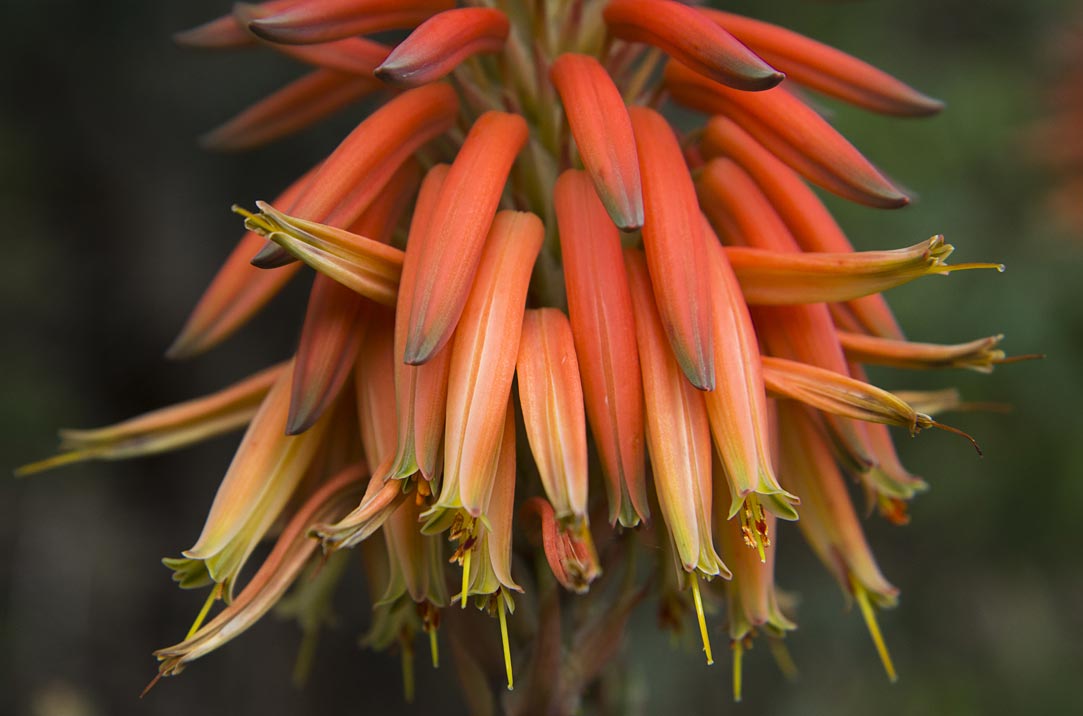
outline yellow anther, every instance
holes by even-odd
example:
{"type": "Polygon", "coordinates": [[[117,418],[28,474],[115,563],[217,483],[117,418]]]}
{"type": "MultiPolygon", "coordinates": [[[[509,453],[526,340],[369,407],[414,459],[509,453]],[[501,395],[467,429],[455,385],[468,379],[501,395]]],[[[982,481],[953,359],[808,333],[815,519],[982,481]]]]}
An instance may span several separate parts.
{"type": "Polygon", "coordinates": [[[705,617],[699,585],[698,575],[694,572],[689,575],[691,585],[692,593],[704,650],[706,656],[707,664],[710,665],[714,663],[705,617]]]}
{"type": "Polygon", "coordinates": [[[467,605],[468,593],[470,578],[470,574],[472,549],[467,549],[463,556],[463,571],[461,595],[461,608],[465,609],[467,605]]]}
{"type": "Polygon", "coordinates": [[[765,512],[754,494],[750,494],[745,499],[744,505],[740,513],[741,529],[746,545],[757,550],[761,563],[766,563],[766,555],[765,548],[771,544],[765,512]]]}
{"type": "Polygon", "coordinates": [[[502,592],[498,592],[496,596],[498,601],[498,615],[500,626],[503,651],[507,678],[508,690],[513,690],[514,686],[513,670],[511,658],[504,599],[502,592]]]}
{"type": "Polygon", "coordinates": [[[868,593],[864,586],[859,583],[854,576],[850,574],[849,581],[854,595],[866,624],[868,630],[877,650],[890,681],[894,683],[897,679],[896,671],[878,625],[873,607],[869,599],[868,593]]]}

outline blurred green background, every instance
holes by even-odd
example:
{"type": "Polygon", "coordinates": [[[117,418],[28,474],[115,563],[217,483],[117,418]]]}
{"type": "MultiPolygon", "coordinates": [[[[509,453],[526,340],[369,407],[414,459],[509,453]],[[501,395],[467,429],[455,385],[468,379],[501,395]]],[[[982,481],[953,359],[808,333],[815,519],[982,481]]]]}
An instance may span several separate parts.
{"type": "MultiPolygon", "coordinates": [[[[1083,353],[1083,237],[1057,224],[1042,202],[1053,181],[1030,158],[1027,129],[1048,111],[1047,90],[1059,75],[1054,38],[1083,15],[1079,2],[992,0],[875,0],[848,3],[732,1],[718,5],[773,20],[865,58],[948,103],[947,111],[932,120],[891,120],[827,102],[837,126],[879,166],[920,197],[902,212],[877,212],[828,199],[854,243],[863,249],[905,246],[941,232],[957,247],[956,261],[1000,261],[1009,269],[926,279],[888,295],[914,340],[955,341],[1004,332],[1009,353],[1047,352],[1045,361],[1004,367],[992,375],[875,373],[890,388],[960,387],[968,400],[1011,403],[1009,414],[969,413],[951,417],[986,450],[981,460],[962,440],[932,432],[899,442],[904,462],[933,485],[913,506],[913,522],[900,529],[870,518],[866,529],[885,573],[903,591],[899,608],[880,616],[901,680],[888,684],[858,616],[792,529],[782,532],[778,582],[800,596],[799,630],[786,640],[802,672],[798,683],[784,684],[762,645],[746,659],[746,703],[730,704],[728,658],[707,670],[693,645],[675,646],[653,629],[654,612],[644,607],[624,651],[642,713],[849,714],[1083,713],[1078,675],[1083,662],[1083,544],[1077,514],[1083,499],[1083,387],[1079,358],[1083,353]]],[[[75,3],[44,0],[0,8],[5,37],[0,53],[0,211],[3,226],[0,464],[9,468],[51,453],[56,427],[101,425],[213,389],[288,354],[297,335],[305,286],[297,285],[235,339],[193,363],[170,363],[160,357],[240,230],[227,206],[272,196],[364,115],[357,106],[319,129],[245,156],[205,154],[194,137],[298,73],[290,63],[264,53],[194,53],[174,48],[169,35],[226,11],[220,1],[75,3]]],[[[447,668],[435,676],[421,665],[418,702],[401,704],[397,657],[362,653],[355,642],[368,620],[362,588],[351,583],[338,596],[339,625],[322,638],[317,670],[307,690],[295,690],[288,681],[299,638],[295,625],[271,619],[137,702],[136,696],[156,670],[149,652],[183,635],[202,597],[175,589],[158,560],[187,546],[196,535],[237,439],[232,436],[192,450],[131,463],[91,464],[23,481],[5,480],[0,502],[0,713],[41,715],[235,713],[459,713],[461,700],[447,668]]]]}

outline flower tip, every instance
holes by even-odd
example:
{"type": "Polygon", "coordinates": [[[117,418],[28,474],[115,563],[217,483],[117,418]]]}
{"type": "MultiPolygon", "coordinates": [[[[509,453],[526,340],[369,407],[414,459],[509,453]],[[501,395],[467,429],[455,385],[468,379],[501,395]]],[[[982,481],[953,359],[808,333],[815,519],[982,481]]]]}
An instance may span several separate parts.
{"type": "Polygon", "coordinates": [[[275,269],[292,263],[297,260],[278,244],[272,241],[268,241],[250,260],[250,264],[255,267],[262,269],[275,269]]]}

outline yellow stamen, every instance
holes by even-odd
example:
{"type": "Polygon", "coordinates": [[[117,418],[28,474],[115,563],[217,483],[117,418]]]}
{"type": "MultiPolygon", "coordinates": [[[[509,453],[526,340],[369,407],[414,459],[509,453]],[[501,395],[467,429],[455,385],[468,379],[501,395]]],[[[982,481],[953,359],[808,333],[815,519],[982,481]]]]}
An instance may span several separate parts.
{"type": "Polygon", "coordinates": [[[771,653],[779,669],[787,680],[791,681],[796,680],[798,673],[798,669],[790,653],[783,640],[779,638],[769,638],[768,642],[771,653]]]}
{"type": "Polygon", "coordinates": [[[502,593],[498,592],[497,597],[498,603],[498,613],[507,679],[508,687],[509,692],[514,689],[514,682],[512,665],[505,609],[504,598],[502,593]]]}
{"type": "Polygon", "coordinates": [[[222,587],[222,583],[218,583],[210,592],[203,606],[194,621],[185,638],[185,641],[193,637],[202,625],[208,614],[213,604],[221,595],[222,587]]]}
{"type": "Polygon", "coordinates": [[[428,631],[429,635],[430,647],[433,668],[435,669],[439,668],[439,650],[437,634],[435,628],[430,628],[428,631]]]}
{"type": "Polygon", "coordinates": [[[864,586],[859,583],[854,576],[850,574],[850,581],[851,587],[871,637],[875,645],[890,681],[894,683],[897,679],[897,674],[878,625],[873,607],[869,599],[868,593],[864,586]]]}
{"type": "Polygon", "coordinates": [[[467,605],[468,593],[469,586],[472,549],[468,549],[464,552],[463,559],[463,571],[461,595],[461,608],[465,609],[467,605]]]}
{"type": "Polygon", "coordinates": [[[404,633],[399,637],[402,665],[404,696],[406,702],[412,703],[414,699],[415,689],[415,680],[413,658],[413,647],[407,635],[404,633]]]}
{"type": "Polygon", "coordinates": [[[706,655],[707,664],[711,666],[714,662],[703,607],[699,584],[698,575],[694,572],[689,575],[691,583],[692,592],[704,651],[706,655]]]}
{"type": "Polygon", "coordinates": [[[735,703],[742,701],[742,666],[744,646],[743,639],[740,638],[733,641],[733,683],[732,685],[735,703]]]}
{"type": "Polygon", "coordinates": [[[766,563],[766,555],[765,548],[771,545],[765,513],[755,494],[749,494],[745,499],[743,508],[740,513],[741,527],[745,543],[751,548],[756,548],[761,563],[766,563]]]}
{"type": "Polygon", "coordinates": [[[67,452],[17,468],[14,472],[15,476],[21,478],[58,467],[91,459],[105,452],[101,449],[84,449],[67,452]]]}

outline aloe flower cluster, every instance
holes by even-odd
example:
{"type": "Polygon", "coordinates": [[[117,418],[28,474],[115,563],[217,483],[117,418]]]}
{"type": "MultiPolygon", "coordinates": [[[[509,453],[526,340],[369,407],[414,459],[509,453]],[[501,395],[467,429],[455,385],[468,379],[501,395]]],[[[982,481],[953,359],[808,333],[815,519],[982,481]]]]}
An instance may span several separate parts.
{"type": "Polygon", "coordinates": [[[186,47],[279,52],[309,67],[309,72],[204,137],[211,149],[242,150],[290,135],[364,97],[376,107],[337,147],[273,200],[239,208],[247,231],[219,270],[168,354],[175,359],[195,357],[228,338],[301,272],[314,279],[295,355],[219,392],[94,431],[63,431],[62,453],[24,472],[90,459],[118,459],[179,448],[228,431],[247,428],[196,541],[167,564],[182,588],[208,590],[205,603],[187,637],[156,652],[161,675],[173,675],[237,636],[280,602],[310,629],[348,563],[360,554],[372,598],[371,648],[398,650],[409,695],[419,641],[437,664],[446,642],[474,712],[493,707],[493,684],[526,682],[502,700],[509,713],[570,713],[618,651],[629,614],[644,601],[655,603],[662,627],[695,634],[710,665],[719,639],[731,646],[734,696],[740,698],[742,653],[762,638],[787,666],[782,640],[797,626],[792,600],[774,586],[779,520],[793,523],[863,616],[890,677],[895,675],[874,612],[895,605],[898,591],[882,574],[866,541],[859,514],[866,508],[902,525],[909,501],[927,485],[899,462],[889,425],[908,435],[941,425],[932,415],[960,406],[955,391],[895,394],[868,383],[864,366],[989,370],[1007,360],[996,336],[950,346],[907,341],[880,292],[925,276],[994,264],[947,265],[952,249],[940,235],[902,249],[857,252],[809,184],[867,206],[895,210],[909,200],[808,102],[812,91],[887,115],[921,118],[942,105],[863,61],[773,24],[668,0],[364,0],[274,0],[246,5],[177,37],[186,47]],[[663,113],[673,105],[703,116],[694,129],[673,126],[663,113]],[[241,578],[258,544],[275,543],[251,578],[241,578]],[[394,47],[364,37],[400,30],[394,47]],[[856,484],[865,504],[854,505],[847,482],[856,484]]]}

